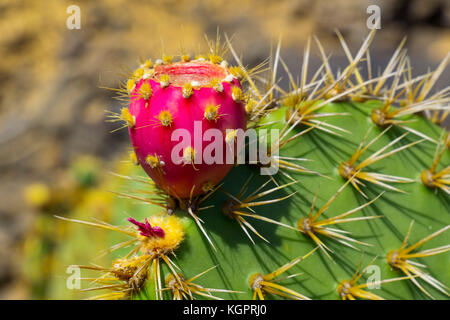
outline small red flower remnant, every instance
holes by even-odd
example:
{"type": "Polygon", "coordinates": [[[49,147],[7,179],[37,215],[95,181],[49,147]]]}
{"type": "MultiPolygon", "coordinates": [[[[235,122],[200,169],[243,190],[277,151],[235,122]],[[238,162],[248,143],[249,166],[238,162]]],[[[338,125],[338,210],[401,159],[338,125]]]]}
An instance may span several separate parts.
{"type": "Polygon", "coordinates": [[[140,235],[147,237],[158,237],[163,238],[165,234],[164,230],[161,228],[157,226],[152,227],[148,221],[147,222],[147,218],[145,218],[145,223],[142,223],[130,217],[126,220],[137,226],[139,231],[140,231],[140,235]]]}

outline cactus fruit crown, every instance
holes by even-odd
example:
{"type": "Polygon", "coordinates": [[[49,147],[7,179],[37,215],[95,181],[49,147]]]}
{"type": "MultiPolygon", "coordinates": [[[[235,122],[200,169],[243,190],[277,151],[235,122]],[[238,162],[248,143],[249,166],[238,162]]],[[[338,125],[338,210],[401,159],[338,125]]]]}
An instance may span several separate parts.
{"type": "MultiPolygon", "coordinates": [[[[316,40],[323,65],[311,76],[308,72],[311,43],[307,42],[303,58],[300,81],[296,82],[280,55],[280,42],[268,63],[251,69],[245,68],[228,39],[225,46],[209,40],[210,52],[192,59],[184,53],[178,62],[171,56],[145,61],[130,76],[119,91],[128,104],[118,113],[110,113],[111,121],[121,121],[128,129],[133,147],[129,161],[141,167],[151,179],[141,175],[139,167],[128,167],[116,176],[126,179],[125,188],[134,192],[116,192],[122,198],[116,206],[130,215],[128,227],[66,218],[62,219],[113,231],[122,239],[110,249],[119,257],[110,267],[81,266],[100,274],[91,290],[107,290],[92,298],[107,299],[179,299],[264,298],[319,299],[445,298],[449,296],[449,233],[448,196],[450,192],[449,134],[439,127],[449,112],[448,88],[432,94],[432,87],[448,63],[449,54],[435,71],[413,78],[409,59],[403,49],[403,41],[382,73],[376,77],[372,75],[369,48],[374,36],[371,31],[355,56],[351,53],[344,39],[337,33],[350,64],[338,75],[334,74],[322,45],[316,40]],[[209,164],[195,159],[209,147],[205,143],[197,145],[195,139],[177,149],[179,140],[172,140],[177,129],[195,135],[195,129],[203,135],[210,128],[221,133],[223,152],[218,158],[224,161],[226,148],[235,142],[239,129],[255,129],[260,133],[262,128],[277,129],[280,134],[266,143],[279,148],[279,154],[268,153],[270,160],[280,169],[276,175],[259,176],[267,166],[259,160],[239,165],[223,162],[209,164]],[[290,80],[290,90],[278,86],[280,65],[290,80]],[[222,56],[230,52],[237,64],[231,67],[222,56]],[[366,280],[369,271],[380,277],[370,282],[366,280]],[[146,206],[136,206],[124,197],[143,202],[146,206]],[[172,155],[174,148],[180,161],[174,161],[172,155]],[[362,75],[361,68],[366,68],[367,79],[362,75]]],[[[110,219],[123,222],[123,216],[118,213],[110,219]]]]}

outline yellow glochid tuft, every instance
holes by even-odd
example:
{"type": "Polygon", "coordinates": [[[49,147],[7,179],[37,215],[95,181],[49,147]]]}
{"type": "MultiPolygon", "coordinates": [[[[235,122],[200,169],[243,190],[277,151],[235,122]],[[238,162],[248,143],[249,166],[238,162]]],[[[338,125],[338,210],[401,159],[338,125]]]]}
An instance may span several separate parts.
{"type": "Polygon", "coordinates": [[[184,239],[185,232],[182,220],[174,215],[169,215],[162,213],[148,217],[148,221],[152,227],[160,227],[164,232],[164,237],[149,237],[138,235],[138,237],[141,243],[140,249],[143,254],[156,255],[162,254],[167,255],[177,249],[184,239]]]}
{"type": "Polygon", "coordinates": [[[215,78],[210,81],[210,83],[211,87],[217,92],[223,92],[223,86],[221,81],[220,80],[220,79],[215,78]]]}
{"type": "Polygon", "coordinates": [[[188,98],[192,95],[193,89],[193,87],[191,83],[186,83],[183,85],[182,92],[183,97],[187,99],[188,98]]]}
{"type": "Polygon", "coordinates": [[[148,155],[145,159],[147,164],[153,169],[158,168],[164,166],[164,162],[161,161],[157,155],[148,155]]]}
{"type": "Polygon", "coordinates": [[[216,64],[220,64],[223,60],[224,59],[220,56],[215,54],[211,54],[209,55],[209,59],[212,63],[216,64]]]}
{"type": "Polygon", "coordinates": [[[254,99],[250,99],[247,103],[245,107],[246,112],[249,114],[253,113],[254,110],[257,105],[257,103],[254,99]]]}
{"type": "Polygon", "coordinates": [[[133,77],[136,83],[137,82],[142,78],[144,74],[144,70],[142,68],[138,68],[133,74],[133,77]]]}
{"type": "Polygon", "coordinates": [[[120,118],[124,121],[125,121],[128,127],[133,128],[135,125],[135,117],[130,113],[128,107],[127,109],[126,107],[121,109],[121,113],[120,118]]]}
{"type": "Polygon", "coordinates": [[[130,93],[134,90],[135,86],[135,80],[133,79],[129,79],[126,84],[126,87],[128,94],[132,94],[130,93]]]}
{"type": "Polygon", "coordinates": [[[135,165],[139,165],[139,162],[135,152],[133,151],[132,150],[129,154],[129,158],[131,163],[135,165]]]}
{"type": "Polygon", "coordinates": [[[157,119],[160,121],[161,125],[167,127],[172,125],[173,119],[172,114],[167,110],[163,110],[158,114],[157,119]]]}
{"type": "MultiPolygon", "coordinates": [[[[145,263],[150,257],[149,255],[143,255],[139,256],[133,256],[130,258],[120,258],[115,260],[112,265],[111,272],[115,276],[120,280],[128,281],[135,276],[137,271],[142,268],[145,263]]],[[[146,272],[142,272],[142,276],[145,278],[148,274],[146,272]]],[[[143,279],[140,280],[144,283],[143,279]]]]}
{"type": "Polygon", "coordinates": [[[217,120],[220,116],[218,111],[220,106],[221,105],[207,105],[206,109],[205,107],[204,117],[209,121],[217,121],[217,120]]]}
{"type": "Polygon", "coordinates": [[[242,69],[238,66],[234,66],[229,68],[229,72],[235,77],[239,79],[245,78],[244,77],[244,73],[242,69]]]}
{"type": "Polygon", "coordinates": [[[142,68],[148,69],[152,67],[153,65],[152,61],[153,60],[149,59],[147,60],[142,64],[142,68]]]}
{"type": "Polygon", "coordinates": [[[144,82],[141,86],[139,90],[139,93],[142,99],[147,100],[151,97],[152,93],[152,89],[149,83],[148,82],[144,82]]]}
{"type": "Polygon", "coordinates": [[[166,74],[164,74],[159,77],[159,81],[161,86],[161,88],[167,88],[165,87],[169,86],[170,82],[170,76],[166,74]]]}
{"type": "Polygon", "coordinates": [[[172,63],[173,59],[173,56],[167,55],[166,55],[162,57],[162,60],[164,64],[168,64],[172,63]]]}
{"type": "Polygon", "coordinates": [[[183,154],[183,158],[185,163],[189,163],[193,164],[196,153],[195,149],[193,147],[189,146],[188,147],[184,149],[183,154]]]}
{"type": "Polygon", "coordinates": [[[232,89],[232,97],[235,102],[241,102],[243,99],[243,94],[241,88],[234,86],[232,89]]]}
{"type": "Polygon", "coordinates": [[[190,55],[186,54],[183,54],[181,57],[181,61],[184,62],[189,62],[191,59],[190,55]]]}

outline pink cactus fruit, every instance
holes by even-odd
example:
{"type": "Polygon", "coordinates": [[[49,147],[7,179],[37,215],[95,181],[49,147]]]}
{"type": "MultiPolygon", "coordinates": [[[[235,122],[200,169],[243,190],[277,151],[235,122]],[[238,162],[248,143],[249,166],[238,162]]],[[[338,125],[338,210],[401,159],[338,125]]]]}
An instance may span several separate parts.
{"type": "Polygon", "coordinates": [[[233,166],[233,163],[227,163],[226,154],[230,142],[230,131],[246,128],[246,115],[240,81],[231,73],[225,61],[199,59],[193,61],[185,60],[173,63],[170,59],[165,59],[153,67],[149,60],[134,73],[127,85],[131,98],[129,110],[123,110],[123,118],[128,119],[129,133],[138,161],[146,172],[163,191],[179,199],[187,198],[201,194],[211,189],[223,179],[233,166]],[[207,164],[204,158],[199,164],[196,159],[215,138],[210,141],[202,141],[205,131],[212,128],[220,130],[223,149],[221,163],[207,164]],[[180,148],[181,138],[172,140],[172,133],[177,129],[186,129],[190,136],[190,140],[184,148],[180,148]],[[178,162],[172,158],[172,152],[178,144],[178,162]],[[201,131],[194,132],[194,123],[201,124],[201,131]]]}

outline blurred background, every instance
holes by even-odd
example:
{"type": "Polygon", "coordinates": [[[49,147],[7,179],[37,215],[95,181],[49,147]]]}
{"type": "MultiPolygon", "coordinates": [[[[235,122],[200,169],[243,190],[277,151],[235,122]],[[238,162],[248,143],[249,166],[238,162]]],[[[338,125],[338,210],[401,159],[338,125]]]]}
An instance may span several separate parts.
{"type": "MultiPolygon", "coordinates": [[[[50,284],[56,273],[64,274],[64,270],[58,270],[54,260],[55,252],[61,251],[59,240],[66,230],[54,222],[53,214],[66,215],[81,210],[89,217],[107,215],[110,196],[106,191],[108,171],[118,169],[130,145],[125,130],[109,133],[118,126],[105,121],[105,110],[117,111],[121,107],[113,92],[102,87],[118,88],[124,78],[124,70],[136,68],[141,58],[159,58],[163,54],[178,54],[182,51],[193,54],[206,49],[204,36],[215,39],[217,27],[223,33],[234,35],[233,46],[243,57],[245,65],[257,65],[269,55],[271,46],[282,36],[282,56],[295,75],[299,74],[303,48],[308,37],[316,35],[332,55],[331,62],[336,71],[347,62],[334,31],[338,29],[344,36],[354,53],[368,33],[366,8],[373,3],[381,7],[381,27],[371,47],[373,65],[383,68],[403,37],[408,36],[406,46],[412,62],[414,76],[436,66],[450,50],[450,0],[332,0],[154,0],[66,1],[0,0],[0,299],[33,299],[66,298],[55,293],[50,284]],[[67,7],[74,4],[81,8],[81,29],[70,30],[66,27],[67,7]]],[[[447,69],[437,83],[436,90],[449,85],[450,75],[447,69]]],[[[312,67],[319,65],[320,61],[314,48],[312,67]]]]}

